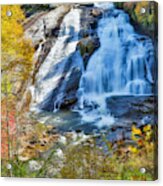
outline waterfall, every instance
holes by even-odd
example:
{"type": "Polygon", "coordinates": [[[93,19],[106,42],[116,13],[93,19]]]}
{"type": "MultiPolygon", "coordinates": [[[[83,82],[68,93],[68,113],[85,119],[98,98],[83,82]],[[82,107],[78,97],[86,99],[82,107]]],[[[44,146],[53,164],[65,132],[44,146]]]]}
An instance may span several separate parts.
{"type": "MultiPolygon", "coordinates": [[[[58,38],[57,39],[50,51],[44,62],[41,66],[38,73],[37,72],[33,102],[36,104],[33,104],[31,110],[35,110],[40,108],[40,103],[45,103],[53,92],[59,85],[59,84],[63,77],[63,74],[66,74],[64,78],[68,77],[69,73],[70,72],[65,72],[65,69],[69,59],[73,53],[75,53],[78,41],[78,34],[80,30],[80,10],[78,9],[74,9],[72,8],[69,13],[65,16],[61,24],[58,38]]],[[[58,109],[57,106],[62,98],[62,94],[59,94],[54,102],[54,111],[58,109]]],[[[77,61],[75,65],[77,66],[81,66],[80,61],[80,60],[77,61]]],[[[63,86],[62,89],[63,91],[63,86]]]]}
{"type": "MultiPolygon", "coordinates": [[[[82,118],[83,124],[91,123],[96,124],[100,127],[114,124],[116,119],[111,114],[107,100],[111,95],[146,95],[153,94],[153,84],[154,50],[152,42],[150,38],[139,34],[135,32],[133,27],[130,23],[129,16],[124,11],[116,9],[113,3],[95,3],[95,6],[102,10],[104,16],[98,21],[97,32],[100,42],[100,46],[89,59],[86,69],[84,71],[84,66],[78,47],[80,29],[82,29],[81,16],[81,9],[77,8],[72,8],[64,17],[59,30],[59,34],[50,51],[46,58],[40,67],[35,79],[36,81],[32,91],[33,104],[31,110],[35,109],[40,109],[48,111],[58,111],[62,105],[63,101],[67,101],[68,94],[72,98],[77,97],[78,101],[73,111],[78,111],[82,118]],[[78,82],[74,83],[73,79],[78,79],[78,82]],[[71,80],[71,86],[69,86],[69,80],[71,80]]],[[[74,104],[76,100],[70,103],[74,104]]]]}
{"type": "Polygon", "coordinates": [[[129,21],[129,17],[124,11],[120,10],[114,8],[113,3],[95,3],[95,6],[103,9],[104,13],[103,18],[99,21],[97,30],[101,45],[99,49],[93,54],[89,61],[86,69],[81,78],[80,82],[80,86],[77,94],[79,99],[78,103],[83,120],[91,122],[98,121],[97,123],[102,126],[111,124],[114,122],[114,118],[110,114],[108,110],[106,102],[106,98],[111,95],[131,95],[152,94],[153,90],[152,89],[153,80],[152,73],[152,68],[154,61],[154,57],[152,41],[148,37],[137,34],[134,30],[132,26],[129,21]]]}

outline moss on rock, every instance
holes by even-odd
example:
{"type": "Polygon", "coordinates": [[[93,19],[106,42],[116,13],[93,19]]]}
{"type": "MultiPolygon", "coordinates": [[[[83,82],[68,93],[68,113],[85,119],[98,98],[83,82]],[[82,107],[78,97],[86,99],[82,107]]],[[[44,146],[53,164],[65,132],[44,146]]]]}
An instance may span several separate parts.
{"type": "Polygon", "coordinates": [[[86,68],[88,61],[90,57],[97,48],[99,48],[100,44],[99,39],[98,37],[88,37],[81,39],[79,43],[78,44],[79,49],[84,62],[84,64],[85,68],[86,68]]]}

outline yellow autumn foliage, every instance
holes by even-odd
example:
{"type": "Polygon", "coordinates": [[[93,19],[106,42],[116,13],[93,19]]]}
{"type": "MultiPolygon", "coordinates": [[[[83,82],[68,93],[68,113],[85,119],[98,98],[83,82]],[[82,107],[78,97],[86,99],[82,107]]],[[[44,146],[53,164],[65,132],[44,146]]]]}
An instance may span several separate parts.
{"type": "Polygon", "coordinates": [[[134,125],[132,127],[132,132],[136,135],[141,135],[142,134],[141,130],[134,125]]]}
{"type": "Polygon", "coordinates": [[[136,6],[134,11],[137,19],[138,21],[139,22],[145,26],[151,25],[154,21],[154,15],[155,15],[154,11],[154,7],[152,3],[147,1],[142,1],[144,2],[140,2],[136,3],[136,6]],[[143,14],[142,11],[141,12],[142,8],[144,8],[145,12],[143,14]]]}
{"type": "Polygon", "coordinates": [[[145,126],[144,125],[143,131],[146,132],[151,131],[151,125],[149,124],[145,126]]]}
{"type": "MultiPolygon", "coordinates": [[[[151,144],[151,142],[153,139],[152,140],[153,136],[153,132],[152,127],[149,123],[148,125],[145,125],[142,129],[138,128],[134,125],[132,127],[132,133],[131,131],[132,139],[135,143],[136,141],[137,146],[139,147],[143,147],[149,144],[151,144]]],[[[131,152],[135,152],[136,154],[136,150],[135,148],[137,147],[130,146],[129,149],[131,152]]]]}
{"type": "MultiPolygon", "coordinates": [[[[140,31],[139,32],[149,36],[152,37],[154,32],[157,32],[157,28],[158,22],[157,16],[158,12],[157,7],[157,3],[153,1],[136,1],[134,2],[119,2],[115,3],[116,7],[117,7],[126,11],[131,19],[133,26],[135,26],[136,30],[140,31]]],[[[157,35],[156,36],[157,38],[157,35]]]]}
{"type": "Polygon", "coordinates": [[[135,153],[139,152],[138,151],[138,149],[136,147],[130,146],[128,148],[130,152],[135,153]]]}
{"type": "Polygon", "coordinates": [[[19,79],[23,80],[27,79],[31,70],[34,51],[31,41],[24,38],[24,30],[22,24],[25,19],[25,18],[24,14],[19,5],[3,5],[1,9],[1,20],[2,29],[1,38],[2,44],[1,48],[2,56],[2,72],[4,72],[4,74],[8,73],[11,77],[12,78],[18,75],[19,79]],[[6,13],[7,11],[11,11],[11,16],[7,16],[6,13]]]}
{"type": "Polygon", "coordinates": [[[147,142],[151,141],[153,134],[152,127],[149,123],[148,125],[145,125],[142,129],[138,128],[134,125],[132,126],[132,130],[131,137],[132,135],[132,140],[136,142],[139,147],[142,146],[147,142]]]}

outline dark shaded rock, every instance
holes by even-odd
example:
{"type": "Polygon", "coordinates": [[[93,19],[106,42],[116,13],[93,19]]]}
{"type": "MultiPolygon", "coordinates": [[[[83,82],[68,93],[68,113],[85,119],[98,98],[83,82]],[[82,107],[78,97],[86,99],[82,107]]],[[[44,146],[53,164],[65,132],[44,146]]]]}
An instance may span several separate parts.
{"type": "Polygon", "coordinates": [[[92,20],[94,21],[90,22],[90,28],[92,29],[96,29],[98,25],[98,24],[97,20],[92,20]]]}
{"type": "Polygon", "coordinates": [[[65,77],[69,67],[67,66],[65,70],[65,74],[61,77],[60,82],[56,89],[54,89],[44,102],[40,104],[40,108],[43,110],[50,111],[50,112],[54,110],[54,104],[57,99],[59,95],[62,95],[60,100],[58,101],[57,106],[58,108],[62,109],[66,109],[71,108],[71,106],[75,104],[77,100],[77,97],[76,92],[78,89],[80,78],[82,74],[81,70],[79,68],[75,67],[70,71],[70,74],[68,78],[66,79],[65,77]]]}
{"type": "Polygon", "coordinates": [[[79,81],[82,74],[81,70],[80,69],[75,67],[76,68],[73,68],[68,80],[66,85],[65,92],[68,93],[72,91],[73,90],[77,90],[78,88],[79,81]]]}
{"type": "Polygon", "coordinates": [[[59,27],[55,27],[57,28],[53,28],[51,31],[51,35],[55,37],[57,37],[59,33],[60,29],[59,27]]]}
{"type": "Polygon", "coordinates": [[[153,109],[154,97],[152,96],[148,97],[150,96],[114,96],[107,98],[107,104],[110,109],[115,116],[121,116],[127,113],[132,111],[132,110],[136,111],[138,110],[143,112],[144,113],[149,113],[153,111],[153,109]]]}
{"type": "Polygon", "coordinates": [[[86,7],[91,8],[89,7],[94,7],[94,4],[92,3],[82,3],[81,2],[80,7],[86,7]]]}
{"type": "Polygon", "coordinates": [[[30,146],[31,145],[33,145],[39,142],[36,140],[31,140],[33,141],[29,141],[30,146]]]}
{"type": "Polygon", "coordinates": [[[154,96],[114,96],[106,99],[107,105],[112,115],[113,115],[117,118],[121,118],[119,119],[124,122],[125,121],[127,125],[130,124],[130,125],[134,123],[133,122],[139,127],[139,126],[143,125],[143,123],[147,124],[149,122],[151,123],[149,124],[156,123],[157,120],[158,119],[153,116],[157,115],[157,98],[154,96]],[[132,122],[131,120],[132,117],[132,122]]]}
{"type": "Polygon", "coordinates": [[[46,42],[40,43],[41,47],[41,51],[38,57],[38,59],[36,63],[35,64],[35,65],[32,77],[33,77],[33,79],[32,83],[36,82],[35,81],[35,77],[41,65],[44,61],[51,49],[52,45],[52,44],[51,40],[47,39],[49,40],[44,41],[46,42]]]}
{"type": "Polygon", "coordinates": [[[60,109],[68,109],[69,108],[77,102],[77,98],[75,94],[71,94],[73,95],[69,95],[66,99],[64,99],[60,106],[60,109]]]}
{"type": "Polygon", "coordinates": [[[81,55],[83,59],[85,68],[86,68],[88,61],[93,53],[94,53],[94,51],[100,47],[100,42],[98,37],[89,37],[81,39],[79,43],[78,42],[78,47],[80,51],[81,55]]]}
{"type": "Polygon", "coordinates": [[[82,9],[81,22],[81,29],[80,34],[81,38],[86,37],[92,35],[96,35],[97,37],[97,31],[96,31],[99,19],[102,17],[101,14],[101,9],[96,8],[84,7],[85,8],[80,8],[82,9]],[[85,32],[89,35],[83,35],[84,32],[85,34],[85,32]]]}
{"type": "MultiPolygon", "coordinates": [[[[82,74],[81,70],[73,64],[79,64],[75,60],[79,58],[74,53],[79,53],[80,57],[83,59],[85,68],[86,68],[88,61],[91,56],[100,45],[99,39],[97,35],[97,29],[98,21],[101,17],[102,13],[101,10],[92,6],[94,4],[72,4],[68,6],[68,5],[53,7],[56,9],[49,12],[44,12],[34,16],[28,19],[28,20],[24,26],[27,34],[32,38],[33,44],[35,48],[38,52],[36,62],[34,67],[32,83],[30,84],[35,84],[35,80],[38,70],[39,72],[40,67],[44,62],[57,38],[59,33],[61,24],[65,15],[69,12],[71,7],[75,8],[79,8],[79,6],[82,11],[81,20],[81,30],[79,34],[80,40],[77,46],[76,51],[71,55],[67,57],[68,59],[65,66],[61,76],[58,81],[57,86],[47,95],[46,99],[39,103],[39,108],[48,111],[54,111],[55,107],[63,109],[68,109],[77,102],[77,98],[76,93],[78,89],[79,85],[80,78],[82,74]],[[52,23],[53,15],[55,18],[55,11],[59,11],[59,16],[57,16],[57,20],[54,21],[54,24],[49,24],[52,23]]],[[[56,72],[54,70],[50,75],[49,71],[48,78],[56,72]]],[[[72,27],[72,32],[74,32],[73,29],[72,27]]],[[[69,43],[68,39],[66,42],[69,43]]],[[[55,69],[57,70],[57,65],[55,69]]]]}
{"type": "Polygon", "coordinates": [[[79,128],[78,130],[77,128],[76,133],[81,133],[82,132],[79,128]]]}
{"type": "Polygon", "coordinates": [[[38,12],[45,11],[49,11],[53,8],[48,4],[42,5],[35,4],[31,4],[33,5],[21,5],[21,7],[24,11],[26,17],[29,17],[34,14],[38,12]]]}
{"type": "MultiPolygon", "coordinates": [[[[41,110],[52,111],[59,108],[64,109],[68,109],[77,102],[77,92],[79,85],[80,78],[82,74],[80,67],[76,64],[80,64],[74,60],[83,60],[85,68],[91,56],[100,45],[99,39],[97,35],[97,29],[98,21],[101,16],[101,10],[97,8],[93,7],[93,4],[76,4],[64,5],[56,6],[54,10],[39,13],[30,17],[24,25],[25,31],[27,35],[31,37],[33,44],[35,48],[38,52],[36,56],[36,61],[33,72],[32,76],[32,80],[31,84],[35,84],[35,79],[39,70],[41,66],[44,62],[57,38],[59,33],[61,24],[65,15],[69,12],[72,7],[81,9],[81,29],[79,35],[79,42],[77,46],[76,51],[71,55],[67,57],[67,61],[61,76],[56,87],[48,93],[47,97],[42,102],[37,105],[41,110]],[[60,15],[56,16],[56,11],[58,11],[60,15]],[[53,22],[53,17],[57,17],[57,19],[53,22]]],[[[46,79],[54,75],[57,68],[57,64],[54,70],[51,74],[50,71],[46,79]]],[[[72,34],[74,31],[72,26],[72,28],[72,34]]],[[[66,42],[69,43],[68,39],[66,42]]]]}
{"type": "Polygon", "coordinates": [[[90,36],[92,32],[89,30],[83,28],[80,30],[80,34],[79,34],[81,38],[84,38],[89,36],[89,34],[90,36]]]}
{"type": "Polygon", "coordinates": [[[76,91],[78,90],[80,78],[82,74],[81,70],[78,68],[73,68],[68,80],[67,80],[65,89],[64,92],[65,90],[65,95],[61,104],[61,108],[68,108],[72,106],[72,105],[76,103],[77,99],[76,95],[76,91]]]}
{"type": "Polygon", "coordinates": [[[83,59],[85,68],[86,68],[88,61],[93,53],[96,52],[94,51],[100,47],[100,42],[97,33],[98,22],[101,17],[102,17],[102,13],[101,9],[93,7],[81,7],[82,11],[81,22],[81,27],[80,34],[79,34],[81,39],[78,44],[78,47],[80,52],[83,59]]]}

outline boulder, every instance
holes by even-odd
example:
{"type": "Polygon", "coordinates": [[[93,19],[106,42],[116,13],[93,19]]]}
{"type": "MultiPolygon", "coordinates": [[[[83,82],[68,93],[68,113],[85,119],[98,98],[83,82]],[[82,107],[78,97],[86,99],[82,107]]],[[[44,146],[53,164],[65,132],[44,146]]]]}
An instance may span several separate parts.
{"type": "Polygon", "coordinates": [[[101,9],[93,7],[86,7],[82,8],[81,24],[80,37],[81,38],[78,44],[78,48],[83,59],[84,63],[84,67],[86,68],[88,62],[91,56],[95,51],[97,49],[100,47],[100,42],[97,33],[98,22],[101,17],[102,17],[102,13],[101,9]]]}
{"type": "Polygon", "coordinates": [[[80,78],[82,74],[81,70],[78,68],[73,68],[69,77],[66,83],[66,86],[64,92],[65,90],[64,94],[65,94],[61,104],[61,108],[69,108],[77,102],[77,97],[76,93],[78,89],[80,80],[80,78]]]}
{"type": "Polygon", "coordinates": [[[81,39],[79,43],[78,42],[78,47],[80,51],[80,53],[83,59],[84,63],[84,67],[86,68],[87,64],[89,59],[96,49],[98,49],[100,46],[99,38],[97,37],[88,37],[81,39]]]}
{"type": "Polygon", "coordinates": [[[54,110],[54,102],[58,99],[57,106],[59,109],[68,109],[72,107],[77,101],[77,95],[76,93],[78,89],[80,78],[82,74],[81,69],[77,68],[79,67],[74,67],[70,72],[70,74],[68,78],[66,80],[65,77],[62,77],[57,88],[53,90],[46,100],[41,103],[39,105],[42,110],[50,111],[50,112],[54,110]],[[61,97],[59,100],[58,97],[61,97]]]}
{"type": "Polygon", "coordinates": [[[64,6],[60,6],[53,10],[47,12],[45,11],[34,14],[34,15],[27,19],[25,23],[23,24],[25,32],[25,37],[32,40],[33,46],[35,46],[39,44],[42,40],[52,39],[56,37],[56,34],[54,34],[54,30],[59,27],[63,19],[66,14],[70,10],[70,6],[66,5],[62,5],[64,6]],[[48,38],[51,37],[53,38],[48,38]]]}
{"type": "Polygon", "coordinates": [[[119,123],[122,123],[126,121],[130,123],[132,123],[134,122],[138,124],[139,125],[147,122],[147,124],[150,120],[150,124],[157,122],[155,121],[158,119],[153,116],[157,114],[157,103],[156,97],[152,96],[111,96],[113,97],[109,97],[106,99],[107,105],[113,116],[114,114],[114,117],[121,120],[119,123]],[[153,107],[154,102],[156,105],[154,106],[153,107]],[[132,121],[131,119],[132,117],[132,121]]]}
{"type": "Polygon", "coordinates": [[[91,10],[91,15],[95,17],[102,17],[102,11],[99,9],[95,8],[91,10]]]}

